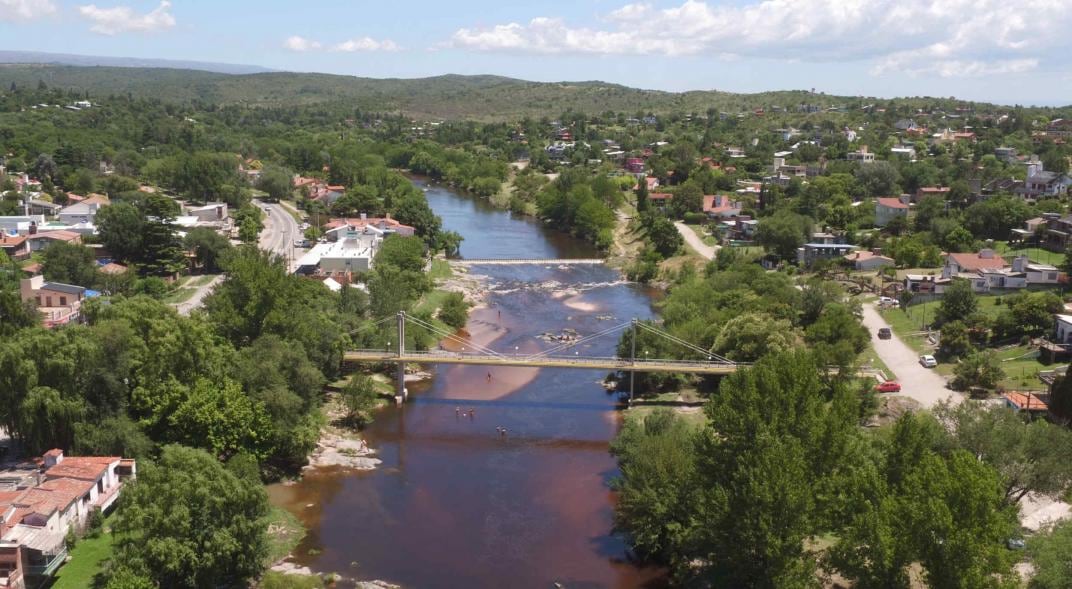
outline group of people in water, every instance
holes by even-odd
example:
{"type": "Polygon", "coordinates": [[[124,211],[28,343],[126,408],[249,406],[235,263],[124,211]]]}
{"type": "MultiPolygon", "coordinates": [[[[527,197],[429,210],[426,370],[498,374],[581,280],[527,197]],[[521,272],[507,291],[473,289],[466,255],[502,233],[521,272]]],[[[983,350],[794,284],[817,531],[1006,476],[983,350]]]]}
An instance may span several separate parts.
{"type": "MultiPolygon", "coordinates": [[[[466,415],[471,420],[475,418],[475,408],[463,409],[459,406],[455,406],[456,419],[466,415]]],[[[507,428],[498,425],[495,430],[499,433],[500,437],[505,437],[508,432],[507,428]]]]}

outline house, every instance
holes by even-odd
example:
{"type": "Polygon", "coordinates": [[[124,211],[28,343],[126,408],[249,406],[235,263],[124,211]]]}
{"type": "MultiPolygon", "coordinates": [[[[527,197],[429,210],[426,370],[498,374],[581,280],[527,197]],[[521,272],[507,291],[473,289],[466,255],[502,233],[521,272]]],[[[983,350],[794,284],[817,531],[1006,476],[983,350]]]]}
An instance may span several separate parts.
{"type": "Polygon", "coordinates": [[[952,283],[952,279],[939,276],[912,274],[906,274],[904,281],[904,286],[906,291],[919,294],[927,295],[934,294],[934,295],[943,294],[945,289],[952,283]]]}
{"type": "Polygon", "coordinates": [[[664,209],[674,196],[668,193],[652,193],[648,195],[649,202],[655,207],[660,209],[664,209]]]}
{"type": "Polygon", "coordinates": [[[385,236],[383,231],[371,224],[366,224],[359,227],[344,225],[335,231],[336,241],[317,244],[299,259],[296,272],[305,275],[330,276],[335,275],[348,276],[354,273],[366,273],[370,271],[376,254],[385,236]]]}
{"type": "Polygon", "coordinates": [[[25,201],[25,212],[30,215],[42,215],[55,216],[63,208],[61,205],[48,201],[30,198],[25,201]]]}
{"type": "Polygon", "coordinates": [[[908,119],[902,119],[897,121],[894,125],[895,128],[900,131],[906,131],[915,130],[919,128],[915,121],[908,119]]]}
{"type": "Polygon", "coordinates": [[[1025,199],[1056,198],[1067,194],[1072,184],[1072,179],[1069,175],[1048,171],[1039,171],[1028,176],[1023,185],[1017,192],[1025,199]]]}
{"type": "Polygon", "coordinates": [[[1027,412],[1030,416],[1044,415],[1049,412],[1048,404],[1036,394],[1031,392],[1008,391],[1003,395],[1005,402],[1005,407],[1016,412],[1027,412]]]}
{"type": "Polygon", "coordinates": [[[744,150],[738,147],[727,147],[725,150],[726,157],[733,158],[745,158],[746,156],[744,150]]]}
{"type": "Polygon", "coordinates": [[[0,250],[10,258],[16,260],[21,260],[27,258],[31,253],[29,241],[26,236],[18,235],[9,235],[0,233],[0,250]]]}
{"type": "Polygon", "coordinates": [[[200,222],[205,223],[226,223],[229,219],[228,204],[220,202],[215,202],[195,207],[191,207],[187,210],[186,215],[197,217],[200,222]]]}
{"type": "Polygon", "coordinates": [[[972,273],[984,270],[998,270],[1009,267],[1005,260],[992,249],[984,249],[976,253],[952,253],[946,254],[942,276],[948,278],[953,278],[962,273],[972,273]]]}
{"type": "Polygon", "coordinates": [[[27,235],[37,227],[45,223],[45,219],[43,215],[25,215],[23,216],[0,216],[0,233],[9,234],[27,235]]]}
{"type": "Polygon", "coordinates": [[[873,163],[875,160],[875,154],[868,151],[868,146],[862,145],[859,150],[847,153],[847,161],[854,161],[862,163],[873,163]]]}
{"type": "Polygon", "coordinates": [[[643,158],[632,157],[625,160],[624,168],[629,172],[633,174],[644,174],[646,170],[646,164],[643,158]]]}
{"type": "Polygon", "coordinates": [[[77,244],[82,242],[82,235],[73,231],[61,230],[34,233],[26,236],[27,241],[32,252],[40,251],[46,249],[50,244],[61,241],[73,244],[77,244]]]}
{"type": "Polygon", "coordinates": [[[734,217],[740,214],[741,210],[741,206],[739,202],[732,200],[728,195],[704,195],[703,200],[703,212],[711,219],[734,217]]]}
{"type": "Polygon", "coordinates": [[[57,216],[59,221],[64,224],[73,225],[80,223],[94,223],[95,216],[100,209],[106,205],[99,202],[89,202],[88,198],[87,200],[73,205],[68,206],[60,210],[57,216]]]}
{"type": "Polygon", "coordinates": [[[1050,285],[1056,285],[1067,281],[1067,276],[1054,266],[1046,264],[1042,264],[1032,263],[1027,256],[1017,256],[1012,263],[1012,270],[1015,272],[1021,272],[1025,274],[1027,284],[1050,285]]]}
{"type": "Polygon", "coordinates": [[[845,255],[844,258],[848,263],[852,265],[853,269],[859,271],[867,271],[876,270],[883,267],[895,265],[895,261],[891,258],[868,251],[857,251],[845,255]]]}
{"type": "Polygon", "coordinates": [[[117,457],[65,457],[62,450],[54,449],[45,453],[37,462],[20,464],[0,471],[0,587],[18,589],[45,585],[67,558],[66,537],[68,531],[84,529],[93,511],[107,512],[114,506],[126,480],[136,476],[136,461],[117,457]]]}
{"type": "Polygon", "coordinates": [[[884,197],[876,199],[875,208],[875,225],[878,227],[884,227],[889,224],[892,220],[899,217],[907,219],[909,208],[900,198],[884,197]]]}
{"type": "Polygon", "coordinates": [[[1062,138],[1072,138],[1072,119],[1065,119],[1060,118],[1052,120],[1047,126],[1046,131],[1046,135],[1062,138]]]}
{"type": "Polygon", "coordinates": [[[646,188],[650,193],[658,188],[660,185],[658,178],[649,176],[645,178],[646,188]]]}
{"type": "Polygon", "coordinates": [[[47,328],[79,321],[81,317],[81,305],[86,295],[86,288],[79,286],[45,281],[43,276],[20,279],[20,294],[22,301],[35,303],[43,318],[43,325],[47,328]]]}
{"type": "Polygon", "coordinates": [[[352,230],[361,231],[367,226],[374,227],[384,235],[396,234],[405,237],[411,237],[415,235],[415,227],[403,224],[388,216],[381,218],[375,217],[369,218],[365,214],[361,214],[360,218],[334,218],[324,225],[325,236],[331,239],[335,239],[345,231],[352,230]]]}
{"type": "Polygon", "coordinates": [[[915,201],[918,202],[929,196],[936,196],[944,200],[948,197],[950,191],[950,187],[932,186],[928,186],[924,187],[920,187],[915,194],[915,201]]]}
{"type": "Polygon", "coordinates": [[[858,249],[857,246],[844,244],[812,243],[808,243],[797,249],[797,264],[803,266],[810,266],[822,260],[829,260],[837,258],[841,258],[858,249]]]}
{"type": "Polygon", "coordinates": [[[995,148],[994,154],[998,159],[1007,163],[1011,163],[1016,160],[1017,154],[1016,148],[1003,146],[995,148]]]}
{"type": "Polygon", "coordinates": [[[1056,314],[1054,317],[1055,321],[1054,334],[1054,342],[1060,344],[1067,345],[1072,344],[1072,315],[1064,314],[1056,314]]]}
{"type": "Polygon", "coordinates": [[[118,275],[125,274],[129,269],[127,266],[113,262],[107,262],[100,266],[98,270],[103,274],[112,275],[118,275]]]}

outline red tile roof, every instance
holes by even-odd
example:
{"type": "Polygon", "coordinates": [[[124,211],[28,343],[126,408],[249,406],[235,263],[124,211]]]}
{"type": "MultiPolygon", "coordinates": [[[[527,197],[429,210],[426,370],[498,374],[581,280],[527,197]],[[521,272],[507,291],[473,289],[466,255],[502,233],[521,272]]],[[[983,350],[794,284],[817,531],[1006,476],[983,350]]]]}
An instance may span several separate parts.
{"type": "Polygon", "coordinates": [[[0,246],[7,247],[15,247],[23,244],[27,240],[26,236],[20,236],[0,235],[0,246]]]}
{"type": "Polygon", "coordinates": [[[1010,391],[1004,394],[1005,399],[1021,410],[1034,411],[1048,411],[1048,404],[1034,394],[1029,392],[1010,391]]]}
{"type": "Polygon", "coordinates": [[[669,200],[673,198],[673,195],[668,193],[651,193],[648,198],[651,200],[669,200]]]}
{"type": "Polygon", "coordinates": [[[111,464],[119,461],[121,457],[67,457],[59,464],[49,468],[46,472],[46,476],[50,479],[64,477],[95,481],[100,478],[111,464]]]}
{"type": "Polygon", "coordinates": [[[899,209],[909,209],[908,205],[907,205],[899,200],[901,199],[889,197],[891,198],[881,198],[877,199],[879,204],[888,208],[899,209]]]}
{"type": "Polygon", "coordinates": [[[76,242],[81,240],[81,235],[75,232],[66,230],[57,230],[55,231],[47,231],[28,236],[28,239],[33,240],[43,239],[50,240],[72,242],[76,242]]]}
{"type": "Polygon", "coordinates": [[[952,259],[961,269],[969,272],[974,271],[988,269],[1000,269],[1008,265],[1006,261],[999,255],[994,252],[993,257],[987,258],[982,257],[977,253],[950,253],[947,257],[952,259]]]}

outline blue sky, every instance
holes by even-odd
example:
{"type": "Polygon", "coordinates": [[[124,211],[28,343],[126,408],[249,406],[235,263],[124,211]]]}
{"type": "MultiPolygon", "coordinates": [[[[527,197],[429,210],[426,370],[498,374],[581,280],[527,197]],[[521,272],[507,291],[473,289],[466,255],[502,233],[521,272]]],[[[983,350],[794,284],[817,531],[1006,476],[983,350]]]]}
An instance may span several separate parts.
{"type": "Polygon", "coordinates": [[[834,94],[861,94],[885,97],[931,95],[1025,104],[1072,104],[1072,0],[677,0],[631,3],[627,0],[581,0],[520,3],[462,0],[448,2],[305,0],[296,3],[276,0],[101,0],[97,2],[59,0],[0,0],[0,49],[240,63],[294,71],[312,71],[375,77],[417,77],[449,73],[502,75],[540,81],[601,80],[660,90],[714,89],[745,92],[812,88],[834,94]]]}

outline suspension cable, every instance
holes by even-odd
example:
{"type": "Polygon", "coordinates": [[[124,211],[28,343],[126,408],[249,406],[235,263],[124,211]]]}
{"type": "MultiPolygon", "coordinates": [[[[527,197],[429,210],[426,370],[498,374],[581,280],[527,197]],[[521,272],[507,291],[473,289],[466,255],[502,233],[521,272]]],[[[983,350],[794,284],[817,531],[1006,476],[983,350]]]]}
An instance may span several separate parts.
{"type": "Polygon", "coordinates": [[[574,341],[564,342],[541,352],[526,357],[530,359],[535,359],[548,356],[555,352],[582,344],[597,338],[602,337],[611,333],[622,329],[631,325],[631,321],[609,328],[597,333],[588,335],[574,341]]]}
{"type": "Polygon", "coordinates": [[[503,355],[489,348],[460,337],[445,331],[431,324],[410,315],[406,314],[405,319],[409,320],[418,326],[429,330],[434,334],[459,344],[469,346],[479,352],[499,357],[504,357],[503,355]]]}
{"type": "Polygon", "coordinates": [[[641,322],[637,324],[650,332],[660,336],[672,342],[687,348],[704,356],[710,359],[714,359],[724,363],[735,363],[726,358],[712,352],[704,349],[683,339],[661,330],[659,330],[645,323],[641,322]]]}

